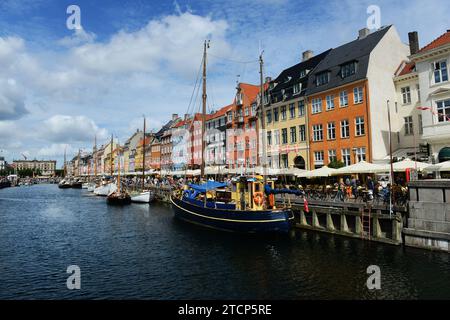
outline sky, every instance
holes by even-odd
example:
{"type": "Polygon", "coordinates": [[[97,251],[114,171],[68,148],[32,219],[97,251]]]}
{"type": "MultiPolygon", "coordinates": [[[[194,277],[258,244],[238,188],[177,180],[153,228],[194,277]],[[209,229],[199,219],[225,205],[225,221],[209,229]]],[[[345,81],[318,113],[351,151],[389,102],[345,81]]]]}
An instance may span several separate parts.
{"type": "Polygon", "coordinates": [[[141,126],[144,114],[150,127],[154,132],[171,118],[172,113],[184,114],[200,110],[200,99],[194,94],[194,103],[190,103],[202,58],[203,43],[205,39],[211,40],[208,52],[208,110],[216,110],[232,102],[237,81],[257,84],[259,80],[258,55],[263,50],[265,76],[276,77],[282,70],[299,62],[303,51],[312,49],[316,54],[356,39],[359,29],[366,27],[369,16],[367,9],[371,4],[380,7],[380,25],[394,24],[403,42],[408,43],[407,32],[418,31],[421,48],[449,29],[450,2],[446,0],[370,1],[343,0],[315,1],[269,0],[179,0],[175,1],[121,0],[0,0],[0,155],[10,162],[14,159],[56,159],[60,168],[65,150],[69,159],[80,150],[92,151],[95,135],[99,146],[113,135],[122,143],[141,126]],[[80,29],[69,29],[66,23],[72,12],[66,13],[70,4],[80,7],[80,29]]]}

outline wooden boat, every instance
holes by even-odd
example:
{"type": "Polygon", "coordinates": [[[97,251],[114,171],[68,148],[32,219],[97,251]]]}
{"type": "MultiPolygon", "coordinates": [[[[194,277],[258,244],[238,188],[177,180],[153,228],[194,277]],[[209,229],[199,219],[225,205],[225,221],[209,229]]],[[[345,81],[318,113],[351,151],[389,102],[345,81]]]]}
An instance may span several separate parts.
{"type": "Polygon", "coordinates": [[[120,175],[121,167],[120,163],[121,163],[120,147],[118,145],[117,150],[118,167],[117,184],[117,190],[111,193],[107,196],[107,203],[110,205],[124,205],[131,204],[131,198],[128,192],[122,188],[122,184],[120,175]]]}
{"type": "Polygon", "coordinates": [[[58,188],[62,189],[66,189],[71,188],[71,183],[67,180],[64,179],[60,181],[58,185],[58,188]]]}
{"type": "Polygon", "coordinates": [[[137,203],[150,203],[154,201],[154,192],[150,190],[149,191],[145,191],[131,196],[131,201],[137,203]]]}
{"type": "MultiPolygon", "coordinates": [[[[275,193],[282,193],[282,190],[274,190],[274,181],[267,181],[265,176],[258,178],[241,177],[233,182],[230,187],[226,184],[213,181],[208,181],[202,184],[191,184],[184,186],[184,190],[177,190],[171,197],[172,207],[176,218],[206,227],[235,232],[257,233],[274,232],[285,233],[289,231],[294,220],[294,215],[289,206],[279,207],[275,205],[275,193]]],[[[206,53],[209,43],[205,41],[203,57],[203,106],[202,115],[206,116],[206,53]]],[[[261,80],[260,91],[261,97],[264,91],[262,67],[263,63],[262,56],[260,56],[260,68],[261,80]]],[[[204,145],[202,148],[201,177],[204,177],[205,162],[204,157],[204,145]]],[[[260,98],[260,112],[264,114],[263,98],[260,98]]],[[[205,126],[203,122],[201,136],[205,137],[205,126]]],[[[263,134],[263,146],[265,136],[263,134]]],[[[264,164],[264,171],[267,169],[264,164]]]]}

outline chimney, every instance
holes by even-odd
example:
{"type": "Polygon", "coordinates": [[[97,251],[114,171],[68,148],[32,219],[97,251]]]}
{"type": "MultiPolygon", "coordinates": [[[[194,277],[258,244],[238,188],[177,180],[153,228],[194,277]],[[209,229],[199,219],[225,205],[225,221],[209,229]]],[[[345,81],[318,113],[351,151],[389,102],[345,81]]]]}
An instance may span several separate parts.
{"type": "Polygon", "coordinates": [[[307,50],[303,52],[302,55],[302,62],[306,61],[313,57],[313,51],[309,50],[307,50]]]}
{"type": "Polygon", "coordinates": [[[268,83],[272,80],[271,77],[266,77],[265,79],[265,83],[268,83]]]}
{"type": "Polygon", "coordinates": [[[418,33],[417,31],[413,31],[408,33],[409,42],[410,52],[411,55],[416,54],[419,50],[419,44],[418,33]]]}
{"type": "Polygon", "coordinates": [[[370,34],[370,30],[366,27],[367,28],[360,29],[358,33],[358,39],[362,39],[369,35],[370,34]]]}
{"type": "Polygon", "coordinates": [[[172,113],[172,120],[176,120],[178,118],[178,114],[174,113],[173,115],[172,113]]]}

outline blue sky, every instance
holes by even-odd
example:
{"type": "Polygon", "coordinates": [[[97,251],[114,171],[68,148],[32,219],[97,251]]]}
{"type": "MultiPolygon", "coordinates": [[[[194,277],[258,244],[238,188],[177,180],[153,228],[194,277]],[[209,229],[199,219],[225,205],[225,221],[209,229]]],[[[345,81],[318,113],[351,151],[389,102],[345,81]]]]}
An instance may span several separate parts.
{"type": "Polygon", "coordinates": [[[0,101],[0,154],[10,160],[20,158],[22,153],[32,158],[50,158],[58,160],[60,166],[65,147],[72,156],[80,149],[91,149],[95,133],[100,144],[112,133],[123,141],[141,125],[142,114],[147,115],[151,128],[156,129],[170,118],[171,113],[185,114],[200,62],[203,38],[211,39],[209,63],[208,104],[212,110],[232,102],[237,75],[242,82],[256,83],[258,79],[257,59],[260,48],[264,49],[266,75],[274,77],[285,68],[298,62],[303,51],[310,49],[317,53],[355,39],[358,31],[366,25],[368,5],[376,4],[381,8],[381,25],[394,24],[406,44],[408,31],[418,30],[421,47],[450,28],[448,21],[450,2],[445,0],[373,1],[332,0],[328,1],[252,0],[197,0],[157,1],[135,0],[1,0],[0,5],[0,101]],[[76,33],[66,28],[66,8],[73,3],[80,7],[82,31],[76,33]]]}

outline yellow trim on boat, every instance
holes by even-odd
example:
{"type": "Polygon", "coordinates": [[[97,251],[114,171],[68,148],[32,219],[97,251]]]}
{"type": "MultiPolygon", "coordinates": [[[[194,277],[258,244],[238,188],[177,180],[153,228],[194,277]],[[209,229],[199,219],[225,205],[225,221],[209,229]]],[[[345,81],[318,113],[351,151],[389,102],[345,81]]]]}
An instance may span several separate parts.
{"type": "MultiPolygon", "coordinates": [[[[226,219],[222,218],[212,217],[207,216],[192,212],[192,211],[185,209],[176,204],[171,197],[171,202],[180,209],[188,212],[191,214],[196,215],[201,217],[210,219],[226,221],[237,222],[259,223],[287,221],[284,219],[264,220],[244,220],[226,219]]],[[[290,220],[294,219],[294,217],[289,217],[288,220],[290,220]]]]}

